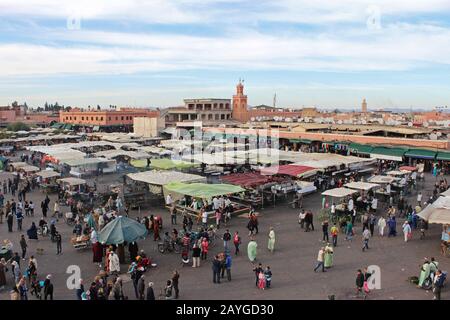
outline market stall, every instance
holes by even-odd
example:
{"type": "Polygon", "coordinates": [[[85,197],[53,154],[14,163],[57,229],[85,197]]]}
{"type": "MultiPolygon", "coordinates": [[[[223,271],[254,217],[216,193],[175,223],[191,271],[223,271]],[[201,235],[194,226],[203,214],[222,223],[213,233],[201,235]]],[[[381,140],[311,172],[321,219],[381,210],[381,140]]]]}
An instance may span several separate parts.
{"type": "MultiPolygon", "coordinates": [[[[166,195],[170,193],[176,202],[176,208],[181,212],[185,212],[193,216],[197,217],[201,214],[198,209],[190,207],[186,200],[186,196],[192,199],[197,199],[202,202],[206,202],[210,203],[214,197],[226,196],[230,196],[246,192],[244,191],[246,190],[238,186],[227,184],[216,184],[194,183],[189,184],[185,183],[174,182],[164,185],[164,194],[166,195]]],[[[251,207],[232,201],[231,204],[233,208],[232,213],[237,215],[249,212],[250,208],[251,207]]],[[[210,219],[214,218],[214,211],[207,212],[209,220],[210,219]]]]}
{"type": "Polygon", "coordinates": [[[358,190],[347,188],[341,187],[343,188],[336,188],[327,190],[321,194],[326,197],[330,197],[332,199],[331,204],[335,202],[335,198],[338,202],[335,207],[336,209],[336,213],[343,213],[347,211],[347,203],[346,199],[347,199],[351,196],[352,196],[356,193],[358,193],[358,190]]]}
{"type": "Polygon", "coordinates": [[[131,243],[141,239],[144,239],[147,235],[147,230],[145,226],[135,220],[127,218],[128,217],[118,216],[103,227],[103,228],[98,234],[98,240],[101,244],[106,245],[118,245],[118,255],[121,263],[125,262],[124,245],[126,243],[131,243]]]}
{"type": "Polygon", "coordinates": [[[438,198],[434,203],[430,204],[420,212],[418,214],[419,217],[423,219],[429,223],[442,224],[447,225],[445,224],[450,224],[450,197],[444,196],[438,198]]]}
{"type": "Polygon", "coordinates": [[[131,180],[133,183],[127,183],[124,190],[124,195],[125,203],[132,205],[130,206],[139,207],[144,206],[154,201],[159,202],[163,197],[163,186],[174,181],[189,183],[190,182],[206,182],[206,178],[199,175],[190,174],[177,171],[173,171],[165,170],[161,171],[157,170],[151,170],[149,171],[135,173],[131,173],[126,176],[127,180],[131,180]]]}
{"type": "Polygon", "coordinates": [[[70,175],[77,177],[84,177],[88,176],[97,175],[101,173],[107,173],[116,172],[116,160],[110,160],[103,158],[78,158],[80,159],[65,160],[61,162],[70,167],[70,175]]]}
{"type": "Polygon", "coordinates": [[[44,191],[48,193],[51,192],[55,192],[59,189],[58,188],[57,178],[61,176],[62,175],[58,172],[51,170],[43,170],[41,171],[36,173],[36,177],[38,177],[39,185],[44,191]]]}

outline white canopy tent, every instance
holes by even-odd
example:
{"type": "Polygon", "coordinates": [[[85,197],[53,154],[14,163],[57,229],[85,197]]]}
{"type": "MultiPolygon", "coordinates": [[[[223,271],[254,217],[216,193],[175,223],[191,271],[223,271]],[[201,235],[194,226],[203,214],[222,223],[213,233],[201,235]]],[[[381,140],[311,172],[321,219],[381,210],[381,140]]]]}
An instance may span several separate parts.
{"type": "Polygon", "coordinates": [[[358,192],[359,191],[351,189],[345,188],[333,188],[335,189],[330,189],[322,193],[322,195],[337,198],[341,198],[346,197],[358,192]]]}
{"type": "Polygon", "coordinates": [[[352,189],[366,191],[376,188],[380,187],[380,185],[379,184],[364,182],[359,181],[357,182],[351,182],[344,185],[346,187],[352,189]]]}
{"type": "Polygon", "coordinates": [[[429,205],[424,209],[418,213],[418,216],[425,220],[429,223],[444,224],[450,224],[450,197],[443,196],[445,197],[440,197],[433,203],[429,205]]]}
{"type": "Polygon", "coordinates": [[[44,171],[37,172],[36,175],[42,177],[44,179],[52,178],[55,177],[59,177],[61,174],[58,172],[51,170],[42,170],[44,171]]]}
{"type": "Polygon", "coordinates": [[[177,171],[173,171],[163,170],[162,171],[156,170],[144,171],[146,172],[133,173],[127,174],[127,177],[131,179],[131,180],[143,182],[149,184],[161,186],[173,182],[206,182],[206,178],[202,176],[193,174],[189,174],[177,171]]]}
{"type": "Polygon", "coordinates": [[[369,177],[369,182],[373,183],[382,184],[389,184],[395,181],[395,180],[396,179],[391,176],[387,176],[377,175],[370,178],[369,177]]]}

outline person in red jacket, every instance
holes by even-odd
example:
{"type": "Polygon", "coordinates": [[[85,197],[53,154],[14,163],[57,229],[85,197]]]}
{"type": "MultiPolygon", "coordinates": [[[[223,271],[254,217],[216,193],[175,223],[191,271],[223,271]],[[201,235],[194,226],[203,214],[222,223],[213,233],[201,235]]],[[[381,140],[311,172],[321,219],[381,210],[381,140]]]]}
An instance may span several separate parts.
{"type": "Polygon", "coordinates": [[[207,255],[209,246],[208,240],[205,238],[203,238],[201,244],[201,260],[205,260],[207,259],[207,255]]]}

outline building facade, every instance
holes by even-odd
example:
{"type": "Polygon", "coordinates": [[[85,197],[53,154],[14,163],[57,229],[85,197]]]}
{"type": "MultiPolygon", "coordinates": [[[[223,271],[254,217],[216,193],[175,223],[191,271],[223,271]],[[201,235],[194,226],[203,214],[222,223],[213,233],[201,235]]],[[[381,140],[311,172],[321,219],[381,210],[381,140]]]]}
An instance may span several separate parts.
{"type": "Polygon", "coordinates": [[[223,122],[230,121],[232,118],[231,99],[185,99],[184,102],[185,103],[184,107],[179,107],[169,108],[165,110],[165,121],[166,125],[176,125],[177,122],[190,121],[201,121],[210,125],[218,125],[223,122]]]}
{"type": "Polygon", "coordinates": [[[60,112],[59,118],[59,122],[68,124],[92,126],[114,126],[133,125],[133,121],[135,117],[159,117],[159,112],[154,110],[134,108],[123,108],[116,110],[85,110],[77,108],[69,111],[60,112]]]}

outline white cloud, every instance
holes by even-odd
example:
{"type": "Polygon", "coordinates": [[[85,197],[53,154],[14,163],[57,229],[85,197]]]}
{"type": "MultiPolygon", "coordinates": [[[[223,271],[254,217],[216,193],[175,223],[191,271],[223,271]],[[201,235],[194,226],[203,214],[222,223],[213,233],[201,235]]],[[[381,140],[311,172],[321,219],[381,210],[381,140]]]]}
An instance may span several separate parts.
{"type": "Polygon", "coordinates": [[[424,25],[391,24],[374,34],[357,30],[348,30],[347,35],[290,33],[279,35],[266,34],[251,30],[227,36],[190,36],[175,34],[147,33],[142,34],[84,30],[70,31],[54,31],[36,32],[36,38],[46,43],[56,43],[51,45],[17,44],[0,44],[0,58],[3,75],[52,74],[64,73],[91,74],[150,72],[199,69],[238,70],[306,70],[339,71],[407,70],[437,64],[450,64],[450,30],[440,27],[424,25]],[[63,40],[65,45],[58,46],[63,40]]]}

